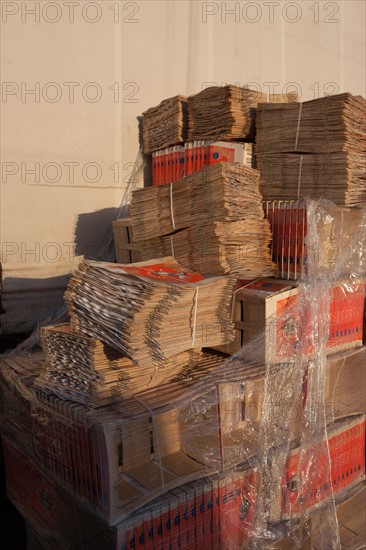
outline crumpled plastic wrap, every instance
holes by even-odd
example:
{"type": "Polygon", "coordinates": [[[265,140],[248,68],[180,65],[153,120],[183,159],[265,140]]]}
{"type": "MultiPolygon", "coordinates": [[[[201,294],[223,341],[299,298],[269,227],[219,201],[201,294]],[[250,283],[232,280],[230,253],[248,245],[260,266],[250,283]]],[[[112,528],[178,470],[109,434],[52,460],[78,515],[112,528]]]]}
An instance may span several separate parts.
{"type": "MultiPolygon", "coordinates": [[[[295,296],[268,318],[238,352],[228,358],[216,350],[199,369],[190,368],[172,381],[114,401],[110,407],[89,407],[61,399],[37,389],[33,379],[39,374],[44,358],[41,352],[24,357],[12,356],[3,361],[0,371],[9,391],[1,411],[4,437],[26,453],[43,472],[80,506],[111,526],[110,548],[237,550],[246,548],[254,550],[297,548],[319,550],[339,550],[341,546],[338,505],[360,486],[365,476],[365,407],[361,367],[365,364],[365,349],[361,347],[362,329],[348,305],[364,300],[365,274],[366,214],[360,214],[351,234],[347,231],[338,207],[326,201],[306,201],[303,206],[306,213],[307,232],[305,238],[307,261],[295,296]],[[17,402],[10,392],[17,392],[24,385],[22,414],[17,417],[17,402]],[[348,388],[347,368],[356,378],[348,388]],[[39,366],[35,376],[28,377],[33,364],[39,366]]],[[[47,530],[64,537],[57,522],[47,530]]],[[[63,548],[73,548],[65,535],[63,548]]]]}

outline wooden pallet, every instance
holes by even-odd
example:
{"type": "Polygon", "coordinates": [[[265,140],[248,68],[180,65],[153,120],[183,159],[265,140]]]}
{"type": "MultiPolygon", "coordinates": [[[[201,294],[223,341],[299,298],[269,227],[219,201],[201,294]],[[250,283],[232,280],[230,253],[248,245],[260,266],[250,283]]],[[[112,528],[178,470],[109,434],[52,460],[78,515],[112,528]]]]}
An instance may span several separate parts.
{"type": "Polygon", "coordinates": [[[141,257],[138,248],[137,244],[133,243],[133,239],[131,223],[131,218],[122,218],[112,222],[115,246],[115,251],[117,263],[126,264],[133,263],[141,261],[141,257]]]}

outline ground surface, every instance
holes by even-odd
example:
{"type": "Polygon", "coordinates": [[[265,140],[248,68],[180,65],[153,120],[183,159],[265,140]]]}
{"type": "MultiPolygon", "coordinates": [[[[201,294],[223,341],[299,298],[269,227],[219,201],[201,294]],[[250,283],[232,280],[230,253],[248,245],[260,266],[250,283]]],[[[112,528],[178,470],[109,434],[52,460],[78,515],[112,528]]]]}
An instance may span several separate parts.
{"type": "MultiPolygon", "coordinates": [[[[5,474],[2,455],[1,442],[0,443],[0,550],[26,550],[26,534],[24,521],[15,508],[6,497],[5,484],[5,474]]],[[[0,354],[9,349],[14,348],[20,341],[24,340],[27,335],[0,335],[0,354]]]]}

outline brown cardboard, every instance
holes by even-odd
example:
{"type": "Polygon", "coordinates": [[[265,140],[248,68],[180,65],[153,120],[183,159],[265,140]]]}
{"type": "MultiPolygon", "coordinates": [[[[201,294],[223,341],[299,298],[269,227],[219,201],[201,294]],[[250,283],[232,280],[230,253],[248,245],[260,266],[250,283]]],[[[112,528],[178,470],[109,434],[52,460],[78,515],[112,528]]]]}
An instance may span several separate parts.
{"type": "Polygon", "coordinates": [[[332,422],[340,418],[357,414],[366,414],[366,346],[352,351],[341,352],[327,358],[326,372],[325,401],[327,422],[332,422]]]}
{"type": "MultiPolygon", "coordinates": [[[[342,550],[364,550],[366,547],[366,483],[362,482],[339,496],[336,495],[336,511],[338,523],[340,540],[342,550]]],[[[322,514],[314,513],[311,519],[312,545],[310,550],[321,550],[321,536],[318,538],[322,524],[322,514]]]]}
{"type": "Polygon", "coordinates": [[[366,486],[363,482],[354,493],[345,500],[337,505],[337,515],[340,533],[340,537],[342,548],[349,550],[363,550],[366,546],[366,486]]]}

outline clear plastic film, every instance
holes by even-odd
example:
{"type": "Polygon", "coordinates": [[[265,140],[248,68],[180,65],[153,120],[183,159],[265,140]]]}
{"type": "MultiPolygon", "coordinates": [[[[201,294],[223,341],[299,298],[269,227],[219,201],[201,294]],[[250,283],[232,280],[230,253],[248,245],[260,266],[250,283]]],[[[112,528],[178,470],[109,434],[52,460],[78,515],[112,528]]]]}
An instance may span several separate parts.
{"type": "MultiPolygon", "coordinates": [[[[47,367],[42,352],[7,358],[1,372],[14,392],[25,386],[22,397],[30,406],[18,421],[18,431],[5,421],[11,416],[12,398],[3,414],[4,436],[31,460],[73,503],[110,525],[111,548],[234,549],[308,548],[330,550],[340,549],[343,531],[338,508],[360,490],[365,474],[365,398],[362,390],[366,349],[362,347],[362,322],[365,285],[365,214],[360,214],[350,233],[338,208],[325,201],[308,201],[303,205],[306,213],[306,261],[301,281],[253,281],[235,291],[233,313],[239,336],[235,342],[222,342],[221,351],[228,344],[235,353],[228,358],[219,351],[193,351],[181,363],[177,360],[173,379],[154,381],[154,370],[146,374],[145,388],[134,391],[132,365],[118,365],[118,360],[90,342],[81,349],[83,354],[94,353],[90,363],[98,366],[100,376],[110,368],[125,369],[124,378],[116,381],[113,401],[98,404],[98,390],[94,400],[71,401],[60,378],[57,395],[44,382],[53,357],[47,356],[47,367]],[[41,365],[30,381],[25,374],[37,364],[41,365]]],[[[65,538],[63,548],[73,547],[68,532],[59,533],[59,523],[38,528],[65,538]]],[[[200,326],[202,342],[221,327],[200,326]]],[[[68,363],[78,343],[61,347],[68,363]]]]}
{"type": "MultiPolygon", "coordinates": [[[[303,279],[292,291],[290,285],[277,299],[277,308],[264,321],[263,302],[259,299],[260,291],[250,300],[243,296],[239,309],[246,311],[237,326],[242,329],[241,344],[256,329],[256,336],[221,367],[216,396],[208,391],[200,397],[200,402],[188,404],[181,418],[186,428],[182,435],[186,445],[193,430],[197,433],[196,440],[187,451],[201,461],[213,464],[221,463],[222,471],[242,462],[256,468],[254,514],[252,524],[235,531],[233,519],[232,525],[237,537],[224,537],[224,548],[254,547],[262,549],[268,544],[289,544],[292,549],[311,543],[313,548],[340,548],[334,495],[345,495],[348,489],[362,480],[365,474],[364,412],[365,358],[362,342],[363,307],[365,295],[365,214],[358,210],[353,211],[352,229],[345,222],[342,210],[327,202],[308,202],[300,207],[305,208],[308,230],[304,238],[308,252],[303,279]],[[256,452],[249,448],[254,439],[256,452]],[[260,365],[265,366],[265,373],[260,373],[260,365]],[[255,323],[254,307],[258,316],[255,323]]],[[[268,299],[268,311],[272,309],[268,299]]]]}

